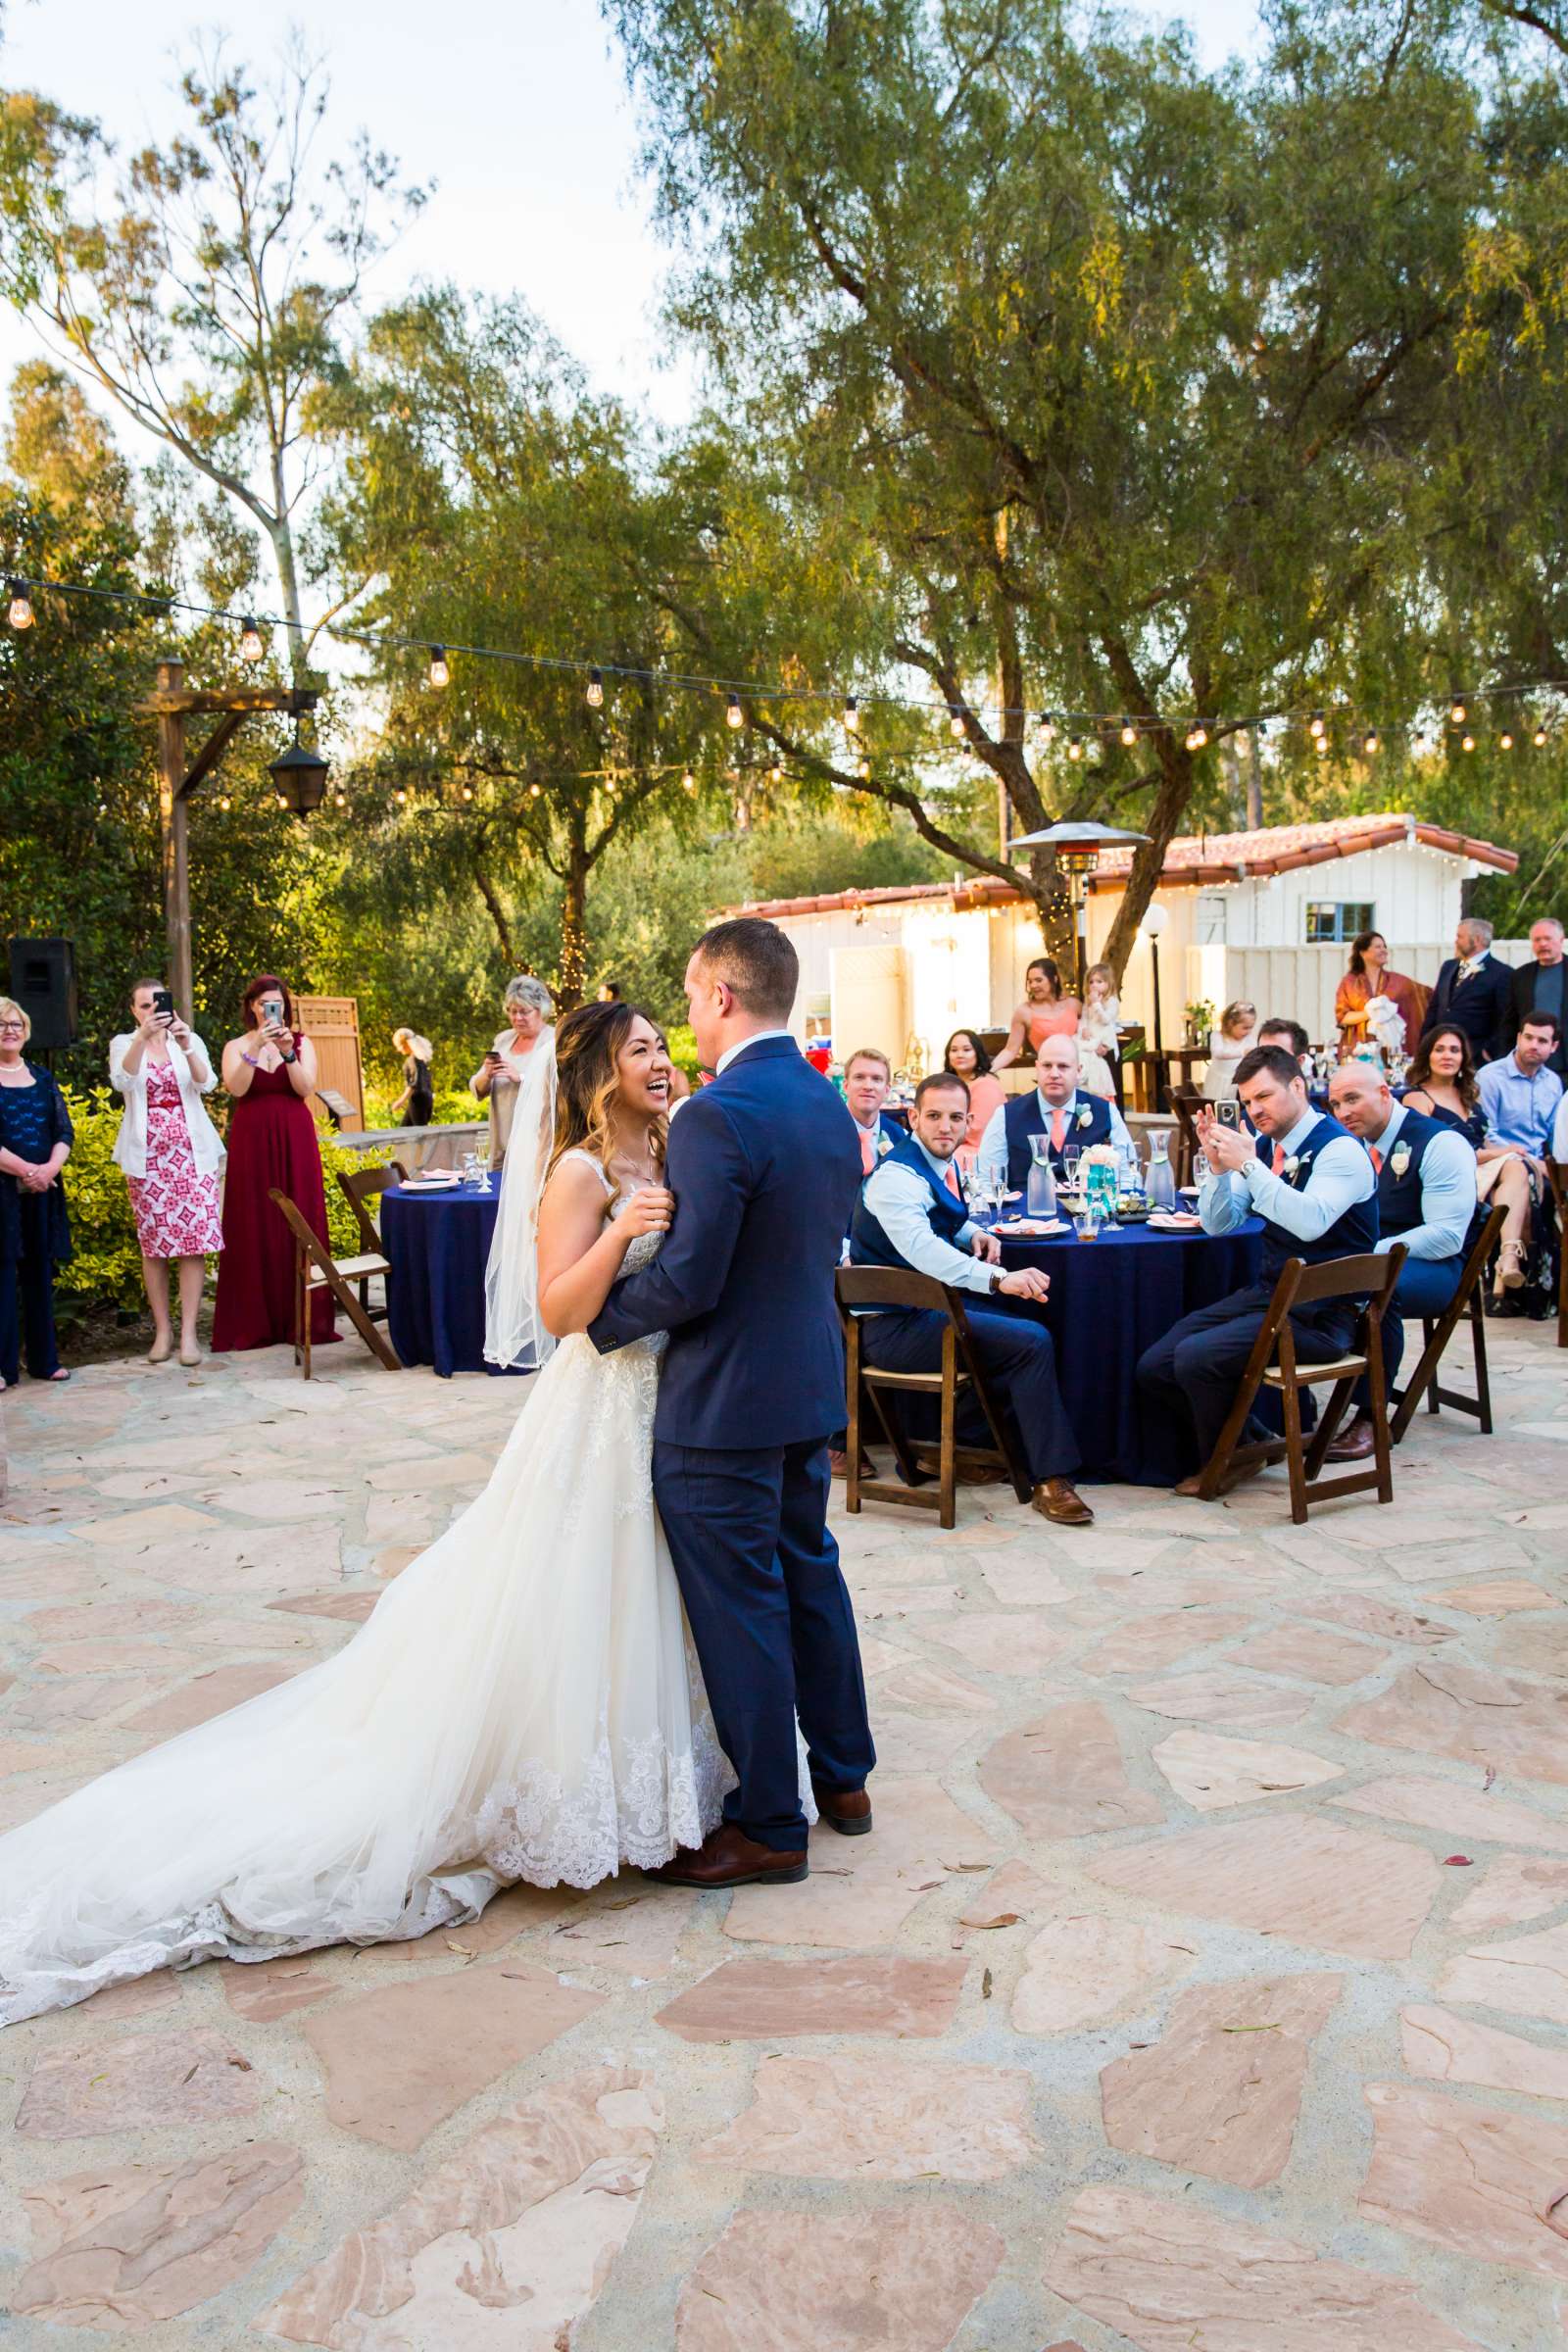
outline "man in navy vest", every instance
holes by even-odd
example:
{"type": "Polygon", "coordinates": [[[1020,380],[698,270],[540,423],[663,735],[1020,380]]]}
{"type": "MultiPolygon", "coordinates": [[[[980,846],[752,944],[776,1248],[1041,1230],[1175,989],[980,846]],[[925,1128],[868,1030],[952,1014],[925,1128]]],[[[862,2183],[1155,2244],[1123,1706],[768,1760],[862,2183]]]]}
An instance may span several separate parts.
{"type": "Polygon", "coordinates": [[[807,1825],[799,1791],[796,1723],[800,1721],[819,1815],[847,1836],[872,1827],[864,1784],[875,1762],[853,1611],[826,1520],[829,1434],[844,1424],[846,1379],[834,1277],[862,1170],[853,1124],[831,1084],[808,1065],[787,1028],[798,982],[798,956],[783,933],[761,919],[744,918],[717,925],[697,944],[684,976],[697,1053],[716,1077],[686,1103],[669,1131],[665,1180],[676,1200],[671,1230],[656,1262],[617,1283],[588,1334],[601,1352],[660,1330],[669,1332],[654,1422],[653,1488],[683,1595],[719,1743],[738,1777],[719,1829],[657,1875],[695,1887],[792,1883],[807,1877],[807,1825]]]}
{"type": "Polygon", "coordinates": [[[891,1087],[891,1064],[881,1050],[861,1048],[851,1054],[844,1068],[844,1101],[855,1123],[862,1160],[862,1173],[868,1177],[876,1165],[904,1137],[905,1129],[895,1120],[884,1115],[883,1106],[891,1087]]]}
{"type": "MultiPolygon", "coordinates": [[[[1196,1445],[1200,1472],[1213,1450],[1280,1272],[1292,1256],[1313,1263],[1369,1252],[1379,1236],[1374,1168],[1362,1146],[1332,1118],[1312,1110],[1297,1058],[1277,1047],[1259,1047],[1244,1057],[1236,1073],[1237,1092],[1256,1136],[1269,1148],[1266,1161],[1251,1135],[1220,1124],[1209,1111],[1199,1116],[1200,1142],[1212,1172],[1199,1200],[1204,1230],[1216,1234],[1233,1230],[1253,1215],[1264,1220],[1260,1280],[1185,1318],[1144,1353],[1137,1376],[1152,1444],[1176,1433],[1196,1445]]],[[[1348,1348],[1355,1318],[1354,1302],[1343,1298],[1308,1307],[1291,1318],[1298,1355],[1304,1361],[1325,1361],[1348,1348]]],[[[1197,1495],[1197,1472],[1177,1484],[1177,1494],[1197,1495]]]]}
{"type": "Polygon", "coordinates": [[[1124,1121],[1115,1104],[1079,1089],[1079,1054],[1073,1039],[1058,1035],[1044,1040],[1036,1055],[1036,1090],[1009,1100],[995,1112],[984,1130],[976,1169],[981,1182],[1004,1183],[1009,1192],[1024,1192],[1031,1163],[1031,1137],[1044,1135],[1050,1139],[1050,1154],[1058,1181],[1062,1177],[1065,1151],[1108,1142],[1127,1153],[1134,1151],[1124,1121]]]}
{"type": "MultiPolygon", "coordinates": [[[[1474,1149],[1457,1129],[1405,1108],[1395,1098],[1381,1072],[1363,1060],[1341,1064],[1329,1081],[1333,1115],[1367,1147],[1376,1175],[1381,1253],[1401,1243],[1409,1254],[1382,1323],[1386,1385],[1393,1391],[1403,1349],[1403,1316],[1438,1317],[1451,1303],[1463,1270],[1471,1234],[1483,1214],[1477,1207],[1477,1163],[1474,1149]]],[[[1360,1459],[1373,1452],[1373,1435],[1363,1384],[1354,1420],[1328,1450],[1335,1461],[1360,1459]]]]}
{"type": "MultiPolygon", "coordinates": [[[[968,1089],[961,1079],[947,1071],[927,1077],[917,1089],[910,1133],[868,1178],[851,1227],[851,1256],[856,1264],[908,1268],[979,1297],[1043,1300],[1050,1279],[1034,1267],[1003,1272],[998,1241],[972,1225],[957,1184],[955,1157],[968,1124],[968,1089]]],[[[1081,1456],[1057,1389],[1053,1339],[1044,1325],[1008,1312],[978,1306],[966,1309],[970,1335],[981,1372],[1001,1407],[1013,1420],[1034,1488],[1031,1506],[1057,1525],[1088,1526],[1094,1515],[1069,1482],[1081,1456]]],[[[884,1370],[928,1372],[940,1368],[946,1316],[935,1309],[863,1312],[862,1346],[866,1363],[884,1370]]],[[[966,1398],[958,1416],[960,1443],[988,1446],[992,1442],[982,1409],[966,1398]]]]}

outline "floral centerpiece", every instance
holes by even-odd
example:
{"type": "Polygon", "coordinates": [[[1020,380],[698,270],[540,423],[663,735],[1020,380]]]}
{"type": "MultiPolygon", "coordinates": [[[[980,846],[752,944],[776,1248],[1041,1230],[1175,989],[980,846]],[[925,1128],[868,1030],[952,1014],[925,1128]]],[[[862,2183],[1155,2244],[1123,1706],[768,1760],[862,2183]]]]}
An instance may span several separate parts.
{"type": "Polygon", "coordinates": [[[1082,1152],[1079,1166],[1086,1197],[1089,1200],[1100,1200],[1107,1216],[1114,1215],[1118,1193],[1119,1158],[1115,1147],[1107,1143],[1089,1146],[1082,1152]]]}

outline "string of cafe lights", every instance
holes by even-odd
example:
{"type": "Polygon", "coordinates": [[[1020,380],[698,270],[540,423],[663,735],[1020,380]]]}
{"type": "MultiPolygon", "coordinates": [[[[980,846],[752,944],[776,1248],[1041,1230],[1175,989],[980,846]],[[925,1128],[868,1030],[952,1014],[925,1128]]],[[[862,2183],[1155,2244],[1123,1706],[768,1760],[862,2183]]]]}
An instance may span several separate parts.
{"type": "MultiPolygon", "coordinates": [[[[451,683],[454,657],[581,677],[586,706],[601,710],[612,681],[725,696],[725,723],[737,733],[748,725],[748,704],[839,705],[840,724],[851,746],[858,747],[863,712],[877,707],[947,716],[949,736],[961,746],[984,721],[1023,718],[1039,750],[1078,764],[1115,741],[1128,750],[1158,734],[1179,734],[1188,753],[1200,753],[1228,739],[1243,754],[1277,730],[1302,729],[1316,756],[1329,756],[1343,731],[1351,750],[1372,759],[1402,735],[1415,752],[1450,739],[1465,756],[1476,752],[1486,731],[1497,750],[1546,749],[1554,735],[1539,709],[1524,709],[1509,725],[1509,705],[1539,706],[1543,698],[1568,695],[1568,680],[1542,678],[1506,686],[1460,689],[1451,695],[1444,723],[1399,722],[1389,728],[1353,706],[1340,705],[1299,711],[1279,709],[1231,716],[1034,710],[885,693],[865,695],[666,670],[430,639],[392,631],[368,631],[328,620],[312,628],[290,619],[243,613],[187,599],[20,574],[7,580],[7,619],[18,632],[37,624],[33,590],[133,606],[163,614],[175,612],[234,627],[240,659],[252,665],[265,658],[271,629],[309,639],[322,635],[378,652],[411,652],[426,660],[428,687],[438,693],[451,683]],[[1501,706],[1501,722],[1486,730],[1477,712],[1501,706]]],[[[697,781],[689,767],[681,772],[684,789],[694,793],[697,781]]],[[[858,775],[868,781],[871,762],[861,755],[858,775]]],[[[775,760],[770,774],[780,781],[783,765],[775,760]]]]}

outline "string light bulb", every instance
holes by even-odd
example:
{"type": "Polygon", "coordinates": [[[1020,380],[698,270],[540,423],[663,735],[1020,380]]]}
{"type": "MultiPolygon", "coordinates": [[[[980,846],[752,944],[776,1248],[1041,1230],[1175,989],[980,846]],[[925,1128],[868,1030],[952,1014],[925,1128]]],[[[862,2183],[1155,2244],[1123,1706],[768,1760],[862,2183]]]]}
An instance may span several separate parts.
{"type": "Polygon", "coordinates": [[[1373,729],[1367,732],[1363,739],[1362,750],[1368,755],[1374,755],[1378,753],[1381,747],[1380,735],[1373,729]]]}
{"type": "Polygon", "coordinates": [[[1130,718],[1124,715],[1120,728],[1120,742],[1125,747],[1133,747],[1138,741],[1138,731],[1130,718]]]}
{"type": "Polygon", "coordinates": [[[396,789],[395,798],[397,805],[406,807],[409,796],[406,789],[401,787],[396,789]]]}
{"type": "Polygon", "coordinates": [[[471,802],[474,796],[471,784],[466,783],[461,787],[461,797],[466,802],[471,802]]]}
{"type": "Polygon", "coordinates": [[[740,698],[734,691],[728,693],[725,712],[726,722],[732,730],[739,730],[744,723],[744,712],[740,698]]]}
{"type": "Polygon", "coordinates": [[[1499,748],[1505,751],[1513,749],[1514,743],[1514,737],[1510,731],[1503,730],[1498,737],[1499,748]]]}
{"type": "Polygon", "coordinates": [[[246,616],[242,624],[239,646],[239,652],[242,660],[250,664],[263,660],[266,649],[260,628],[254,616],[246,616]]]}
{"type": "Polygon", "coordinates": [[[1081,760],[1083,756],[1083,744],[1079,737],[1075,736],[1070,739],[1067,749],[1067,756],[1070,760],[1077,761],[1081,760]]]}
{"type": "Polygon", "coordinates": [[[20,631],[33,625],[35,616],[26,582],[19,577],[8,580],[8,618],[11,626],[20,631]]]}
{"type": "Polygon", "coordinates": [[[955,741],[961,741],[965,733],[965,725],[963,706],[952,703],[949,707],[950,716],[950,734],[955,741]]]}
{"type": "Polygon", "coordinates": [[[1533,742],[1536,748],[1544,748],[1547,742],[1547,732],[1544,726],[1538,724],[1533,733],[1533,742]]]}
{"type": "Polygon", "coordinates": [[[1463,726],[1467,716],[1466,707],[1462,700],[1456,698],[1450,706],[1449,714],[1450,723],[1455,726],[1463,726]]]}
{"type": "Polygon", "coordinates": [[[682,783],[683,789],[690,794],[694,794],[697,788],[695,776],[692,771],[688,769],[683,774],[682,783]]]}
{"type": "Polygon", "coordinates": [[[529,798],[536,801],[541,795],[541,788],[539,784],[535,783],[530,786],[529,798]]]}
{"type": "Polygon", "coordinates": [[[1321,710],[1313,712],[1309,721],[1309,734],[1315,739],[1322,739],[1326,731],[1326,721],[1325,714],[1321,710]]]}
{"type": "Polygon", "coordinates": [[[770,769],[770,779],[776,785],[783,780],[784,771],[781,761],[775,759],[770,769]]]}
{"type": "Polygon", "coordinates": [[[335,795],[335,806],[340,809],[346,808],[347,802],[347,795],[340,789],[335,795]]]}
{"type": "Polygon", "coordinates": [[[871,772],[871,764],[868,759],[862,758],[858,764],[858,774],[862,781],[869,779],[871,772]]]}
{"type": "Polygon", "coordinates": [[[450,670],[444,645],[432,645],[429,650],[429,661],[428,683],[432,689],[444,689],[450,681],[450,670]]]}
{"type": "Polygon", "coordinates": [[[858,732],[859,725],[859,716],[858,699],[852,695],[845,699],[843,710],[843,724],[846,731],[853,736],[858,732]]]}
{"type": "Polygon", "coordinates": [[[1053,713],[1048,710],[1040,713],[1038,721],[1038,729],[1041,741],[1048,746],[1054,741],[1057,731],[1056,724],[1053,713]]]}
{"type": "Polygon", "coordinates": [[[223,794],[219,797],[219,806],[221,810],[227,811],[231,807],[231,799],[227,794],[223,794]]]}
{"type": "Polygon", "coordinates": [[[586,700],[589,707],[596,709],[602,707],[604,700],[604,684],[602,671],[595,667],[590,669],[586,692],[586,700]]]}
{"type": "Polygon", "coordinates": [[[1474,736],[1466,731],[1461,740],[1461,750],[1466,753],[1472,753],[1476,748],[1474,736]]]}

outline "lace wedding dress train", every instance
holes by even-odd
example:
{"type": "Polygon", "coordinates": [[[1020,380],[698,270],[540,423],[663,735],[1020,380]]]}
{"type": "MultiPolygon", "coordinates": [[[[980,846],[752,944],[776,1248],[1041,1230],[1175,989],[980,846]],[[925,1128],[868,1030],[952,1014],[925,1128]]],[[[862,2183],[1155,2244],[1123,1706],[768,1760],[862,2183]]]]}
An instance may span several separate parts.
{"type": "MultiPolygon", "coordinates": [[[[254,1961],[335,1943],[406,1939],[474,1916],[507,1882],[590,1886],[626,1864],[654,1868],[714,1827],[731,1775],[713,1738],[651,1489],[651,1446],[662,1336],[602,1356],[580,1335],[564,1341],[537,1377],[486,1491],[386,1592],[358,1635],[331,1659],[93,1782],[0,1841],[0,2025],[80,2000],[117,1981],[216,1957],[254,1961]]],[[[626,1271],[647,1263],[660,1245],[653,1234],[630,1244],[626,1271]]]]}

